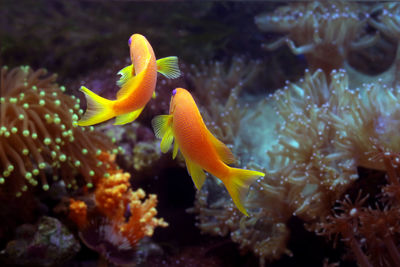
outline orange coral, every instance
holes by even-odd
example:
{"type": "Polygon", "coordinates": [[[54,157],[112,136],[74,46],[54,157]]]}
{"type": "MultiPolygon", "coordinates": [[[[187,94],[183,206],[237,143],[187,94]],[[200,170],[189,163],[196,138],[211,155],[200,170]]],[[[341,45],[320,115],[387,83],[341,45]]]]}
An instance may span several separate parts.
{"type": "Polygon", "coordinates": [[[110,177],[106,179],[100,179],[96,187],[95,194],[96,204],[98,209],[105,215],[109,218],[115,217],[115,215],[123,215],[127,201],[126,194],[130,185],[129,180],[130,176],[129,173],[123,173],[119,172],[114,174],[110,177]]]}
{"type": "Polygon", "coordinates": [[[142,201],[146,196],[145,192],[141,189],[134,191],[130,188],[130,174],[128,173],[117,172],[106,178],[100,179],[95,191],[95,197],[98,210],[108,218],[108,219],[113,221],[113,225],[120,234],[127,238],[132,246],[136,245],[139,240],[145,236],[150,236],[154,233],[154,228],[158,226],[165,227],[169,225],[162,219],[154,218],[157,213],[155,207],[157,203],[157,199],[156,195],[152,194],[143,202],[142,201]],[[128,221],[126,223],[126,213],[130,214],[128,221]]]}
{"type": "Polygon", "coordinates": [[[77,224],[80,230],[80,236],[82,240],[87,246],[103,255],[107,260],[116,264],[126,264],[130,263],[134,260],[138,242],[144,237],[153,235],[154,228],[158,226],[165,227],[169,225],[161,218],[155,218],[157,201],[157,195],[151,194],[143,201],[146,196],[144,190],[140,189],[133,191],[130,185],[130,174],[126,172],[122,172],[115,163],[115,155],[104,152],[98,155],[96,159],[100,160],[107,169],[106,174],[102,177],[95,177],[93,178],[95,188],[94,192],[95,208],[87,210],[87,206],[84,202],[77,200],[70,199],[70,211],[69,218],[77,224]],[[110,245],[116,248],[115,253],[110,254],[108,250],[110,245]]]}
{"type": "Polygon", "coordinates": [[[155,194],[150,194],[144,202],[140,201],[145,198],[146,194],[142,189],[138,189],[138,190],[134,192],[130,191],[130,203],[129,201],[130,213],[131,215],[127,223],[124,223],[119,226],[119,229],[124,236],[129,240],[131,244],[135,244],[141,239],[145,236],[153,236],[154,228],[158,226],[165,227],[169,225],[161,218],[153,218],[158,213],[155,207],[157,203],[157,198],[155,194]]]}
{"type": "Polygon", "coordinates": [[[69,217],[72,221],[76,223],[79,228],[82,228],[86,226],[87,222],[87,206],[85,202],[80,200],[75,200],[71,198],[70,200],[69,211],[69,217]]]}

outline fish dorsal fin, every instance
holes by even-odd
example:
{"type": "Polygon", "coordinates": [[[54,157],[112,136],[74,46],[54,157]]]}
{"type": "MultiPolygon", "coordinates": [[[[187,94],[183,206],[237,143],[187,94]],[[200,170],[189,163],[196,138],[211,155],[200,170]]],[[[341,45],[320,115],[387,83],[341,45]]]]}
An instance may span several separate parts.
{"type": "Polygon", "coordinates": [[[200,190],[203,185],[205,181],[206,176],[202,168],[191,160],[185,158],[187,168],[190,175],[197,189],[200,190]]]}
{"type": "Polygon", "coordinates": [[[121,125],[134,121],[141,113],[144,108],[145,107],[143,107],[139,109],[129,113],[124,114],[117,116],[115,121],[114,125],[121,125]]]}
{"type": "Polygon", "coordinates": [[[172,144],[174,138],[172,130],[172,115],[160,115],[155,117],[152,121],[152,126],[155,133],[155,137],[163,139],[161,141],[160,147],[162,152],[165,153],[167,152],[172,144]]]}
{"type": "Polygon", "coordinates": [[[178,78],[180,75],[181,74],[179,69],[178,62],[178,58],[175,56],[170,56],[172,57],[167,57],[157,60],[157,71],[162,74],[166,77],[170,79],[178,78]]]}
{"type": "Polygon", "coordinates": [[[231,164],[236,162],[236,160],[233,154],[230,150],[224,143],[219,140],[209,131],[207,131],[208,133],[209,139],[212,143],[217,153],[222,161],[226,164],[231,164]]]}
{"type": "Polygon", "coordinates": [[[127,66],[120,70],[117,74],[121,75],[120,79],[117,81],[117,85],[120,87],[124,87],[123,86],[128,80],[134,76],[134,68],[132,63],[131,65],[127,66]]]}

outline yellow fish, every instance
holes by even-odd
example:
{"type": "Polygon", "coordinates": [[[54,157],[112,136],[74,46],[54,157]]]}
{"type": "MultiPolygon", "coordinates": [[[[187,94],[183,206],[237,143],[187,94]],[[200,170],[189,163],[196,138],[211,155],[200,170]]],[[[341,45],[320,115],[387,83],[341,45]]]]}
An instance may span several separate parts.
{"type": "Polygon", "coordinates": [[[157,72],[159,72],[168,78],[176,78],[180,76],[177,57],[168,57],[157,60],[150,44],[144,36],[139,34],[134,34],[129,38],[130,54],[132,64],[124,68],[119,72],[122,76],[117,83],[121,88],[117,93],[116,100],[110,100],[102,97],[94,93],[87,88],[82,86],[80,90],[84,93],[87,101],[87,109],[84,115],[77,124],[80,126],[86,126],[96,124],[110,119],[116,117],[115,125],[125,124],[134,121],[140,114],[147,103],[148,103],[152,96],[155,97],[155,89],[157,77],[157,72]]]}
{"type": "Polygon", "coordinates": [[[203,170],[207,171],[222,181],[227,189],[235,204],[242,213],[248,216],[247,212],[243,205],[243,202],[251,183],[259,177],[263,177],[265,174],[261,172],[230,167],[226,165],[235,162],[232,152],[208,130],[193,98],[189,92],[182,88],[176,88],[172,93],[169,115],[161,115],[156,117],[152,120],[152,124],[156,137],[162,138],[161,145],[161,152],[166,153],[174,141],[173,154],[173,158],[175,158],[179,149],[183,155],[189,173],[192,178],[197,189],[201,188],[205,180],[206,176],[203,170]]]}

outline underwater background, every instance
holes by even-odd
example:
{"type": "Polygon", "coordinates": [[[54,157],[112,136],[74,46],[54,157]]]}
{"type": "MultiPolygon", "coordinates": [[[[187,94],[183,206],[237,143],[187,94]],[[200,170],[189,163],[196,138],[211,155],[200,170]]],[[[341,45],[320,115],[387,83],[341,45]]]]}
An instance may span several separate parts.
{"type": "Polygon", "coordinates": [[[395,2],[327,1],[174,2],[1,0],[0,9],[0,266],[364,266],[400,266],[399,236],[400,232],[400,92],[399,75],[400,5],[395,2]],[[150,122],[156,115],[168,114],[172,90],[181,86],[191,92],[210,131],[231,149],[237,160],[235,166],[264,172],[266,176],[251,184],[245,205],[248,217],[238,211],[221,181],[209,174],[201,190],[197,191],[188,173],[182,155],[173,160],[170,152],[162,154],[150,122]],[[105,98],[114,99],[117,92],[118,71],[130,64],[128,39],[135,32],[146,37],[158,58],[178,56],[181,75],[178,79],[169,79],[158,74],[155,99],[150,100],[137,120],[124,125],[113,125],[113,120],[89,127],[75,126],[86,110],[86,101],[79,88],[83,85],[105,98]]]}

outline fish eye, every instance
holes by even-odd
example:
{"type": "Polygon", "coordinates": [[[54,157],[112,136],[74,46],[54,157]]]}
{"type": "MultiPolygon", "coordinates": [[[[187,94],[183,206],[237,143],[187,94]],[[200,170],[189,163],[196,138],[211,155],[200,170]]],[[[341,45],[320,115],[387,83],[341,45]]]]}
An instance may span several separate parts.
{"type": "Polygon", "coordinates": [[[128,41],[128,44],[130,47],[131,43],[131,36],[128,41]]]}
{"type": "Polygon", "coordinates": [[[175,88],[172,92],[173,97],[176,93],[177,92],[175,88]]]}

